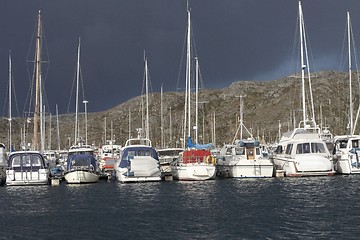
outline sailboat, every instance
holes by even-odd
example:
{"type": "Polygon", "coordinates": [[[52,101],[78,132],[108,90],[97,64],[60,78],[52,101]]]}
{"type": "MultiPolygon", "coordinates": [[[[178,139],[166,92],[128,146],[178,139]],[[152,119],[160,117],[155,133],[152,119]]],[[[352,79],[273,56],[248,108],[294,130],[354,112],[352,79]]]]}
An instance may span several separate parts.
{"type": "MultiPolygon", "coordinates": [[[[183,151],[179,156],[178,160],[171,165],[173,178],[177,180],[207,180],[215,178],[216,168],[215,169],[216,159],[212,157],[210,149],[213,148],[212,144],[199,145],[199,144],[193,142],[191,136],[191,13],[189,9],[187,9],[187,43],[186,78],[185,104],[184,125],[183,151]],[[185,147],[185,139],[187,139],[187,147],[185,147]]],[[[196,118],[194,130],[197,131],[197,120],[196,118]]],[[[197,66],[196,73],[198,73],[198,63],[195,65],[197,66]]],[[[196,99],[196,112],[197,108],[198,99],[196,99]]],[[[196,79],[196,87],[197,85],[198,79],[196,79]]],[[[197,141],[197,134],[195,140],[197,141]]],[[[197,63],[197,58],[195,58],[195,59],[197,63]]]]}
{"type": "Polygon", "coordinates": [[[116,178],[119,182],[123,183],[132,182],[148,182],[161,181],[161,177],[160,164],[158,156],[156,149],[152,146],[152,142],[149,138],[149,113],[148,80],[148,66],[147,59],[145,56],[144,63],[145,61],[145,66],[146,108],[145,133],[145,137],[142,136],[142,128],[138,128],[137,131],[138,133],[137,138],[129,138],[122,149],[120,159],[115,162],[115,168],[116,178]]]}
{"type": "Polygon", "coordinates": [[[77,71],[76,78],[77,82],[76,89],[76,103],[75,126],[75,142],[73,146],[71,146],[68,152],[68,157],[66,163],[66,168],[64,177],[67,183],[93,183],[99,181],[100,174],[98,168],[97,162],[94,155],[94,149],[90,146],[79,141],[78,132],[78,94],[79,90],[80,60],[80,38],[79,40],[77,62],[77,71]]]}
{"type": "Polygon", "coordinates": [[[41,113],[43,111],[39,111],[39,101],[41,106],[41,100],[40,96],[41,88],[41,39],[42,35],[41,20],[41,13],[39,10],[37,21],[37,32],[35,68],[36,93],[35,100],[34,123],[34,127],[33,150],[31,151],[24,150],[24,151],[11,152],[9,156],[8,163],[8,167],[6,171],[6,185],[41,185],[49,183],[49,174],[50,172],[42,154],[38,151],[39,149],[37,137],[38,137],[38,122],[39,112],[41,113]]]}
{"type": "Polygon", "coordinates": [[[311,86],[309,64],[306,46],[306,38],[301,1],[299,1],[299,20],[300,44],[302,91],[302,106],[303,120],[299,123],[299,127],[293,130],[283,134],[272,157],[277,171],[282,171],[285,176],[294,176],[298,177],[305,176],[329,176],[335,173],[331,155],[326,145],[325,141],[321,139],[320,130],[315,121],[315,117],[311,90],[311,86]],[[308,118],[307,113],[305,93],[305,69],[307,69],[310,97],[311,111],[312,117],[308,118]]]}
{"type": "Polygon", "coordinates": [[[360,174],[360,161],[359,157],[360,151],[360,135],[354,135],[355,129],[356,124],[354,124],[353,117],[352,77],[352,62],[351,49],[353,45],[351,41],[353,37],[352,34],[352,28],[351,23],[350,14],[351,13],[347,12],[347,27],[348,49],[348,60],[349,82],[349,133],[346,135],[334,136],[334,147],[335,169],[337,173],[344,174],[360,174]]]}

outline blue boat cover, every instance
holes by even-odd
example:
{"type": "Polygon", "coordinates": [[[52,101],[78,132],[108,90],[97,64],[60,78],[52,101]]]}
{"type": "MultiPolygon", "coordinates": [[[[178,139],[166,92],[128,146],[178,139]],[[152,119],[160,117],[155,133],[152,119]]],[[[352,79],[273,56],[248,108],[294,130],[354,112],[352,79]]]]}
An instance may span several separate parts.
{"type": "Polygon", "coordinates": [[[192,138],[190,137],[188,137],[188,148],[204,149],[211,149],[215,147],[211,144],[212,143],[206,144],[201,145],[199,144],[193,143],[192,138]]]}
{"type": "Polygon", "coordinates": [[[71,171],[72,166],[88,166],[92,165],[94,168],[95,171],[97,169],[96,164],[96,160],[93,156],[85,154],[73,154],[75,155],[70,155],[67,159],[67,170],[71,171]]]}
{"type": "Polygon", "coordinates": [[[122,153],[121,159],[119,167],[122,168],[124,168],[130,166],[130,162],[134,157],[135,156],[150,156],[155,159],[158,160],[159,160],[157,152],[154,148],[150,147],[142,146],[136,147],[138,146],[133,146],[135,147],[129,147],[124,149],[122,153]]]}

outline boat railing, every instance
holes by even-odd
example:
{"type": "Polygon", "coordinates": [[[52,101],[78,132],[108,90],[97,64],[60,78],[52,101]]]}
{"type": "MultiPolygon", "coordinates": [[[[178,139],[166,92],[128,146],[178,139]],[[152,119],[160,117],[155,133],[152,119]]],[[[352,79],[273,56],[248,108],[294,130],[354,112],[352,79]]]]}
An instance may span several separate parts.
{"type": "Polygon", "coordinates": [[[128,139],[125,144],[125,148],[126,146],[135,145],[142,145],[149,146],[151,147],[152,145],[151,140],[146,138],[135,138],[131,139],[128,139]]]}

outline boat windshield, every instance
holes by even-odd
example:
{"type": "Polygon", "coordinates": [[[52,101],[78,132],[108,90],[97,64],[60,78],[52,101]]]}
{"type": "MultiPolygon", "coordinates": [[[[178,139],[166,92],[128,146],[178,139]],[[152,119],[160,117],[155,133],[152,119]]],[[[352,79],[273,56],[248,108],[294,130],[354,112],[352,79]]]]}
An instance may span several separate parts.
{"type": "Polygon", "coordinates": [[[326,153],[326,149],[324,144],[322,143],[302,143],[297,145],[296,152],[298,154],[319,153],[326,153]]]}
{"type": "Polygon", "coordinates": [[[18,156],[14,156],[12,160],[12,167],[30,167],[34,166],[41,167],[42,165],[42,160],[40,156],[36,155],[16,155],[18,156]]]}
{"type": "Polygon", "coordinates": [[[72,166],[89,166],[90,164],[90,159],[82,158],[83,159],[78,158],[78,159],[72,161],[72,166]]]}
{"type": "Polygon", "coordinates": [[[158,156],[156,150],[152,148],[146,147],[136,147],[134,148],[129,148],[124,150],[122,157],[122,159],[127,160],[134,158],[134,156],[150,156],[156,159],[158,159],[158,156]]]}

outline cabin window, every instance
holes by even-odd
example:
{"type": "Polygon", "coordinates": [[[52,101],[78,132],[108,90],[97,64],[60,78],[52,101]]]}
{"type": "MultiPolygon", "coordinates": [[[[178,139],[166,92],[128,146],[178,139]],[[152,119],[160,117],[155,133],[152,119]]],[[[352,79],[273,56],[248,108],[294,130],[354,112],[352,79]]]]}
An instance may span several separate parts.
{"type": "Polygon", "coordinates": [[[12,167],[20,167],[21,165],[21,160],[20,156],[16,156],[15,158],[14,156],[12,163],[12,167]]]}
{"type": "Polygon", "coordinates": [[[90,161],[87,159],[78,159],[76,160],[77,161],[73,160],[72,165],[75,166],[88,166],[90,165],[90,161]]]}
{"type": "Polygon", "coordinates": [[[324,144],[320,143],[311,143],[311,147],[312,153],[326,153],[326,150],[324,144]]]}
{"type": "Polygon", "coordinates": [[[311,152],[310,149],[310,144],[308,143],[301,143],[303,144],[299,144],[297,145],[297,149],[296,153],[299,154],[306,154],[311,152]]]}
{"type": "Polygon", "coordinates": [[[245,155],[245,149],[243,148],[235,148],[235,154],[238,155],[245,155]]]}
{"type": "Polygon", "coordinates": [[[288,144],[286,148],[285,154],[286,153],[287,154],[291,154],[292,149],[293,145],[294,144],[288,144]]]}
{"type": "Polygon", "coordinates": [[[278,145],[275,151],[276,153],[281,154],[283,152],[282,145],[278,145]]]}
{"type": "Polygon", "coordinates": [[[309,143],[305,143],[301,145],[303,145],[303,152],[304,154],[312,152],[310,150],[310,144],[309,143]]]}
{"type": "Polygon", "coordinates": [[[260,155],[260,149],[258,148],[256,148],[256,155],[260,155]]]}
{"type": "Polygon", "coordinates": [[[42,162],[40,157],[39,156],[31,155],[27,155],[23,156],[15,156],[13,159],[12,163],[12,167],[18,167],[22,166],[25,167],[38,166],[42,166],[42,162]]]}
{"type": "Polygon", "coordinates": [[[352,140],[352,148],[358,148],[359,146],[358,140],[352,140]]]}
{"type": "Polygon", "coordinates": [[[339,144],[339,148],[342,149],[347,147],[347,142],[345,141],[340,141],[339,144]]]}
{"type": "Polygon", "coordinates": [[[139,150],[137,155],[140,156],[151,156],[150,150],[139,150]]]}
{"type": "Polygon", "coordinates": [[[226,155],[231,155],[232,153],[232,148],[227,148],[226,151],[226,155]]]}

